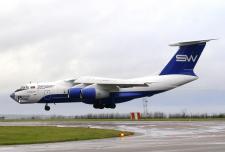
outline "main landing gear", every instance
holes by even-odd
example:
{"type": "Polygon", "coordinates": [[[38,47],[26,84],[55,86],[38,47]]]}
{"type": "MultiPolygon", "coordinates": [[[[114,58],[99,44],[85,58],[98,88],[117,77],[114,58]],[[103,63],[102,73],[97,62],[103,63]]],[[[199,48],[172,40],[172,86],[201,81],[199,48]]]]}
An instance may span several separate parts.
{"type": "Polygon", "coordinates": [[[49,111],[50,110],[50,106],[48,106],[47,102],[45,106],[45,111],[49,111]]]}
{"type": "Polygon", "coordinates": [[[101,109],[108,108],[115,109],[116,107],[117,106],[113,103],[109,104],[107,104],[96,103],[92,106],[96,109],[101,109]]]}

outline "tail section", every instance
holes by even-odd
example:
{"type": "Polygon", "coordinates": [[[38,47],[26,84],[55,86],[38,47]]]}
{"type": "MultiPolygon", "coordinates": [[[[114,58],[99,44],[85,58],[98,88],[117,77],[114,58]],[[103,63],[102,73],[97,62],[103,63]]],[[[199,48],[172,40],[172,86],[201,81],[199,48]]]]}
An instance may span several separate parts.
{"type": "Polygon", "coordinates": [[[170,45],[171,46],[179,46],[179,50],[177,52],[170,61],[164,68],[161,72],[160,75],[178,74],[187,75],[191,75],[196,76],[194,72],[194,68],[197,62],[200,57],[203,50],[207,42],[214,39],[212,39],[208,40],[193,41],[187,42],[182,42],[170,45]]]}

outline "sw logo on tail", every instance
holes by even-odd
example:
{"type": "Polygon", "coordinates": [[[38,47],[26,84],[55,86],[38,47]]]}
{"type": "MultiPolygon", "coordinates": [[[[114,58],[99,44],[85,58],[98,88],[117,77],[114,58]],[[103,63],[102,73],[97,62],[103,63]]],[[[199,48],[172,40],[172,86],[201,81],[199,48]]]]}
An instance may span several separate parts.
{"type": "Polygon", "coordinates": [[[176,61],[179,62],[195,62],[197,60],[198,56],[199,55],[194,56],[194,58],[191,54],[190,56],[186,55],[178,55],[180,54],[176,55],[176,61]]]}

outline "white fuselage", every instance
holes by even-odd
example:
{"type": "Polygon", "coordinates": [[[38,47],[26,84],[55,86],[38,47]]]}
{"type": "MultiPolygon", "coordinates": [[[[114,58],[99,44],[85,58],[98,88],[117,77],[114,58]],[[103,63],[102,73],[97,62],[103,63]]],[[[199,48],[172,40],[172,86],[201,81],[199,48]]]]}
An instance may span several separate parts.
{"type": "MultiPolygon", "coordinates": [[[[69,89],[75,86],[79,86],[88,87],[93,86],[93,84],[98,84],[102,82],[108,86],[103,89],[110,93],[124,93],[124,92],[128,93],[130,92],[135,93],[146,92],[141,96],[137,96],[138,98],[146,96],[150,96],[154,94],[170,90],[187,83],[197,79],[197,76],[183,75],[162,75],[160,76],[154,76],[146,77],[131,79],[123,80],[125,79],[114,79],[94,77],[82,77],[78,79],[74,80],[65,80],[53,82],[41,83],[32,83],[28,84],[21,89],[16,90],[11,96],[13,99],[22,104],[27,103],[47,103],[49,100],[49,103],[57,103],[61,101],[64,102],[82,102],[82,95],[80,95],[80,99],[74,100],[70,100],[69,89]],[[111,86],[107,84],[112,82],[118,82],[118,83],[118,86],[109,87],[111,86]],[[85,82],[86,83],[82,83],[82,81],[85,82]],[[122,85],[119,84],[122,82],[122,85]],[[137,85],[142,84],[144,85],[137,85]],[[150,93],[153,92],[153,94],[150,93]],[[55,97],[55,102],[54,100],[55,97]]],[[[113,97],[105,97],[105,99],[113,97]]],[[[132,96],[131,99],[135,99],[132,96]]]]}

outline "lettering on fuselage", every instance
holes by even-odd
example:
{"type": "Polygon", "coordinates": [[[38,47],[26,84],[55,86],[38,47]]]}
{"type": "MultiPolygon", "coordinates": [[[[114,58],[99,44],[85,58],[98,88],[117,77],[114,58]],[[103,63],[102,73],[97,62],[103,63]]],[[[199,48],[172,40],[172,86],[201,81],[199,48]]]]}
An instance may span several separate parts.
{"type": "Polygon", "coordinates": [[[194,56],[190,55],[191,56],[185,55],[178,55],[180,54],[176,55],[176,61],[179,62],[195,62],[197,60],[198,56],[199,55],[194,56]]]}
{"type": "Polygon", "coordinates": [[[39,85],[38,84],[37,89],[42,89],[51,88],[55,85],[39,85]]]}

